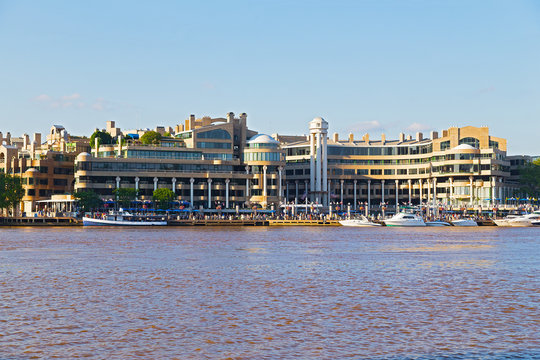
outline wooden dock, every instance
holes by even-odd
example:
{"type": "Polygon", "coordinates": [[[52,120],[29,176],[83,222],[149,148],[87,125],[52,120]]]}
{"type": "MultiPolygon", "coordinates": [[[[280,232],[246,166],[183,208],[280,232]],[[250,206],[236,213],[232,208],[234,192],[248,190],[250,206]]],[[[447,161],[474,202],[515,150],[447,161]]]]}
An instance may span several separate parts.
{"type": "Polygon", "coordinates": [[[0,217],[0,226],[83,226],[82,221],[72,217],[0,217]]]}
{"type": "Polygon", "coordinates": [[[269,225],[272,226],[342,226],[337,220],[269,220],[269,225]]]}
{"type": "Polygon", "coordinates": [[[217,220],[203,219],[194,220],[188,219],[183,220],[168,220],[168,226],[269,226],[269,220],[227,220],[221,219],[217,220]]]}

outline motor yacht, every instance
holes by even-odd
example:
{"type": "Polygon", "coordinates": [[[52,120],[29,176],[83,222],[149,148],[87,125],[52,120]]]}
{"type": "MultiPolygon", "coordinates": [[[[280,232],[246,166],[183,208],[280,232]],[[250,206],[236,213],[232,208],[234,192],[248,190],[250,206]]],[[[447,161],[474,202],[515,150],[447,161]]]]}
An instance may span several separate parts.
{"type": "Polygon", "coordinates": [[[440,227],[449,226],[453,226],[449,223],[441,220],[435,220],[433,221],[425,222],[426,226],[435,227],[440,227]]]}
{"type": "Polygon", "coordinates": [[[509,221],[519,217],[518,215],[509,215],[504,218],[500,219],[493,219],[493,222],[498,226],[503,227],[507,227],[511,226],[509,223],[509,221]]]}
{"type": "Polygon", "coordinates": [[[167,221],[166,221],[145,216],[137,216],[125,211],[120,210],[119,212],[111,211],[109,213],[97,218],[89,217],[83,217],[83,225],[86,226],[163,226],[167,225],[167,221]]]}
{"type": "Polygon", "coordinates": [[[457,226],[462,226],[460,227],[467,226],[478,226],[477,222],[474,220],[470,218],[462,218],[464,219],[459,219],[451,221],[452,225],[457,226]]]}
{"type": "Polygon", "coordinates": [[[422,218],[418,215],[410,213],[399,213],[388,219],[384,220],[385,226],[392,226],[415,227],[422,227],[426,226],[426,225],[422,218]]]}
{"type": "Polygon", "coordinates": [[[535,212],[528,214],[514,218],[508,221],[508,225],[512,227],[528,227],[533,226],[532,222],[535,221],[540,221],[540,210],[536,211],[533,211],[535,212]]]}
{"type": "Polygon", "coordinates": [[[369,219],[362,215],[360,217],[351,219],[343,220],[339,221],[339,222],[342,226],[363,227],[381,226],[381,224],[370,221],[369,219]]]}

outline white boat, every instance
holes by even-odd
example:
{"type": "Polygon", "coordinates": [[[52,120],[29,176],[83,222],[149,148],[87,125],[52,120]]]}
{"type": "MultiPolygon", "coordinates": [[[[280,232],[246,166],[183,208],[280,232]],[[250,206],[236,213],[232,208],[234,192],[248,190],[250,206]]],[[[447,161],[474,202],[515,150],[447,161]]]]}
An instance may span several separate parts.
{"type": "Polygon", "coordinates": [[[427,225],[425,223],[421,217],[415,214],[409,213],[405,213],[401,212],[386,220],[384,222],[386,226],[392,226],[415,227],[423,227],[427,225]]]}
{"type": "Polygon", "coordinates": [[[460,219],[451,221],[452,225],[457,226],[478,226],[477,222],[472,219],[468,218],[463,218],[465,219],[460,219]]]}
{"type": "Polygon", "coordinates": [[[167,225],[167,221],[152,219],[145,217],[135,216],[127,212],[123,211],[115,212],[112,211],[107,214],[101,218],[83,217],[83,225],[86,226],[163,226],[167,225]]]}
{"type": "Polygon", "coordinates": [[[493,219],[494,223],[498,226],[503,227],[507,227],[511,226],[509,223],[509,221],[518,217],[520,216],[516,215],[509,215],[504,218],[500,219],[493,219]]]}
{"type": "Polygon", "coordinates": [[[512,227],[528,227],[533,226],[532,223],[534,221],[540,221],[540,210],[532,213],[517,217],[512,219],[508,221],[508,225],[512,227]]]}
{"type": "Polygon", "coordinates": [[[533,226],[537,227],[536,226],[540,227],[540,221],[533,221],[531,222],[532,226],[533,226]]]}
{"type": "Polygon", "coordinates": [[[350,219],[338,221],[343,226],[364,227],[381,226],[381,224],[373,222],[372,222],[364,216],[361,215],[359,218],[350,219]]]}
{"type": "Polygon", "coordinates": [[[435,227],[440,227],[449,226],[453,226],[449,223],[441,220],[437,220],[433,221],[425,222],[426,226],[435,227]]]}

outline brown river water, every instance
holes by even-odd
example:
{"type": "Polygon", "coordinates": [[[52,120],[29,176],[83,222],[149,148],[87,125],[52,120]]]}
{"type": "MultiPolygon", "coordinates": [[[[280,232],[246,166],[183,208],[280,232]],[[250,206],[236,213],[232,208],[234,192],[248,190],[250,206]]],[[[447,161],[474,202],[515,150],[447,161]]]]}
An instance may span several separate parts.
{"type": "Polygon", "coordinates": [[[540,358],[540,228],[383,228],[307,227],[167,228],[0,228],[0,359],[78,358],[101,359],[462,359],[540,358]]]}

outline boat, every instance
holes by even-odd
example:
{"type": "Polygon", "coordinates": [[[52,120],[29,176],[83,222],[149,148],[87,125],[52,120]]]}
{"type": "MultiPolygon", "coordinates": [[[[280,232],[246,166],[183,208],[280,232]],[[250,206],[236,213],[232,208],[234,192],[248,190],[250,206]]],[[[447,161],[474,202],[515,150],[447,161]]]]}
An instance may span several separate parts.
{"type": "Polygon", "coordinates": [[[536,227],[536,226],[540,227],[540,221],[533,221],[532,220],[531,225],[536,227]]]}
{"type": "Polygon", "coordinates": [[[381,224],[370,221],[369,219],[362,215],[360,217],[352,219],[342,220],[338,222],[343,226],[362,227],[366,227],[381,226],[381,224]]]}
{"type": "Polygon", "coordinates": [[[500,219],[493,219],[493,222],[498,226],[503,227],[507,227],[511,226],[509,223],[509,221],[518,217],[520,216],[516,215],[509,215],[504,218],[500,219]]]}
{"type": "Polygon", "coordinates": [[[442,227],[447,226],[451,226],[453,225],[449,223],[441,220],[437,220],[433,221],[425,222],[426,226],[435,227],[442,227]]]}
{"type": "Polygon", "coordinates": [[[534,221],[540,221],[540,210],[536,211],[532,213],[523,215],[523,216],[516,217],[508,221],[508,225],[512,227],[528,227],[533,226],[532,223],[534,221]]]}
{"type": "Polygon", "coordinates": [[[463,219],[459,219],[451,221],[452,225],[457,226],[463,227],[464,226],[478,226],[477,222],[474,220],[470,218],[461,218],[463,219]]]}
{"type": "Polygon", "coordinates": [[[426,225],[422,218],[418,215],[410,213],[405,213],[401,212],[388,219],[384,220],[385,226],[392,226],[415,227],[422,227],[426,226],[426,225]]]}
{"type": "Polygon", "coordinates": [[[167,221],[159,219],[154,219],[149,217],[143,216],[139,216],[133,215],[128,212],[124,211],[111,211],[105,215],[101,218],[83,217],[83,225],[86,226],[163,226],[167,225],[167,221]]]}

